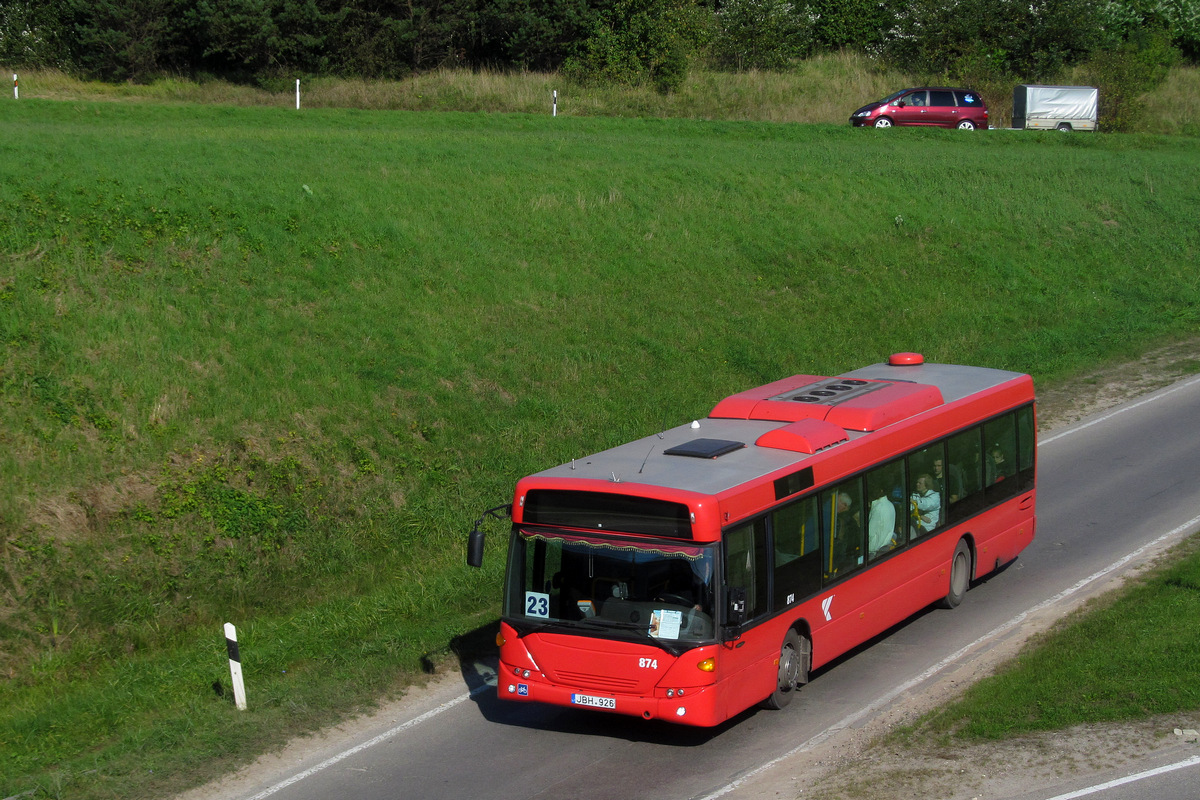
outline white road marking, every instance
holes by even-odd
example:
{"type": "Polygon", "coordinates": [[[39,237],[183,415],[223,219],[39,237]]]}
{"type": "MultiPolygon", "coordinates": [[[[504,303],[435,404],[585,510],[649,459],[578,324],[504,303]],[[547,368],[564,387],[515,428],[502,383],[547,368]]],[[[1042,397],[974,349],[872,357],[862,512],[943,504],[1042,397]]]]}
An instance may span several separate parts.
{"type": "Polygon", "coordinates": [[[1039,441],[1039,447],[1046,445],[1072,434],[1076,433],[1147,404],[1157,401],[1169,395],[1190,387],[1200,382],[1200,377],[1196,377],[1139,401],[1090,420],[1082,425],[1069,428],[1059,433],[1039,441]]]}
{"type": "Polygon", "coordinates": [[[1104,783],[1047,799],[1049,800],[1070,800],[1147,778],[1195,765],[1200,764],[1200,756],[1195,756],[1189,759],[1104,783]]]}
{"type": "Polygon", "coordinates": [[[329,758],[322,762],[252,796],[247,800],[262,800],[284,789],[332,766],[360,752],[370,748],[408,729],[416,726],[462,703],[475,695],[492,687],[486,684],[469,692],[458,696],[421,715],[401,724],[358,745],[329,758]]]}

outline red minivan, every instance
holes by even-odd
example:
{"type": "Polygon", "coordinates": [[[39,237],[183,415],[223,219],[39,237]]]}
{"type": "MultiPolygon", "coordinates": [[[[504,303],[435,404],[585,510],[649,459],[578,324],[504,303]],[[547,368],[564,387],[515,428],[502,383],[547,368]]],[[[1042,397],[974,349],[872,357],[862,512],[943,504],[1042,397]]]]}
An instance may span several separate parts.
{"type": "Polygon", "coordinates": [[[903,90],[856,110],[849,119],[853,126],[873,126],[877,128],[885,128],[896,125],[936,126],[969,130],[988,127],[988,111],[986,105],[978,92],[969,89],[953,87],[918,87],[903,90]]]}

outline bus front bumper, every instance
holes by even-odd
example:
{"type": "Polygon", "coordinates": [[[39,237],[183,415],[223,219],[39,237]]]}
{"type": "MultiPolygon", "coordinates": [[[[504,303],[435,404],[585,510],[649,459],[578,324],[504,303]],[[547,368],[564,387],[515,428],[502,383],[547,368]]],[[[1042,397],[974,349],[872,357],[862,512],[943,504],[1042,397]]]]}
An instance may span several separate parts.
{"type": "Polygon", "coordinates": [[[516,673],[513,666],[501,661],[496,694],[504,700],[546,703],[559,706],[601,711],[639,717],[648,720],[657,719],[680,724],[705,727],[713,726],[726,719],[717,706],[716,686],[708,686],[671,690],[672,696],[666,697],[667,690],[655,690],[655,696],[630,695],[590,689],[581,689],[544,682],[539,675],[531,674],[528,678],[516,673]]]}

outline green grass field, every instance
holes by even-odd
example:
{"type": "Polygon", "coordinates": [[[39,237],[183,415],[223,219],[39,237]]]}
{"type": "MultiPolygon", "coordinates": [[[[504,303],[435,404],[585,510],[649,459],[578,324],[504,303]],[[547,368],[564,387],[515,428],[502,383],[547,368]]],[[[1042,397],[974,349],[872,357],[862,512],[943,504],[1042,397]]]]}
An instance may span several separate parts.
{"type": "Polygon", "coordinates": [[[912,349],[938,360],[1020,369],[1044,383],[1197,330],[1200,154],[1190,137],[851,130],[848,126],[649,119],[58,102],[24,99],[0,104],[0,670],[0,797],[25,792],[87,798],[163,796],[398,689],[447,654],[453,640],[496,620],[503,542],[493,535],[484,571],[464,567],[465,531],[481,509],[505,502],[518,476],[705,414],[721,396],[793,373],[833,374],[912,349]],[[212,685],[228,679],[221,622],[238,624],[251,711],[239,715],[212,685]]]}
{"type": "Polygon", "coordinates": [[[1029,644],[1020,655],[1003,666],[997,674],[969,687],[962,698],[925,716],[920,722],[899,732],[900,739],[923,735],[943,740],[952,735],[968,740],[1002,739],[1009,736],[1065,729],[1083,723],[1121,722],[1200,709],[1200,690],[1191,678],[1200,672],[1200,629],[1194,623],[1200,613],[1200,536],[1191,536],[1149,574],[1081,609],[1029,644]]]}

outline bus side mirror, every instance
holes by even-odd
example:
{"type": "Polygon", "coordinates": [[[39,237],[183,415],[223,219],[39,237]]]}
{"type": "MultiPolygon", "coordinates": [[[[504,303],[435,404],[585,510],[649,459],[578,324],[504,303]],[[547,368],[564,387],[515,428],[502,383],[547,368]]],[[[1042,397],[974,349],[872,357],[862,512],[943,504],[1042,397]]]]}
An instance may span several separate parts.
{"type": "Polygon", "coordinates": [[[482,566],[484,553],[485,535],[483,531],[477,529],[470,531],[467,552],[467,565],[478,568],[482,566]]]}
{"type": "Polygon", "coordinates": [[[469,536],[466,561],[469,566],[476,567],[482,567],[484,551],[484,533],[480,528],[489,516],[502,521],[505,516],[512,517],[512,505],[501,505],[486,511],[475,522],[469,536]]]}

